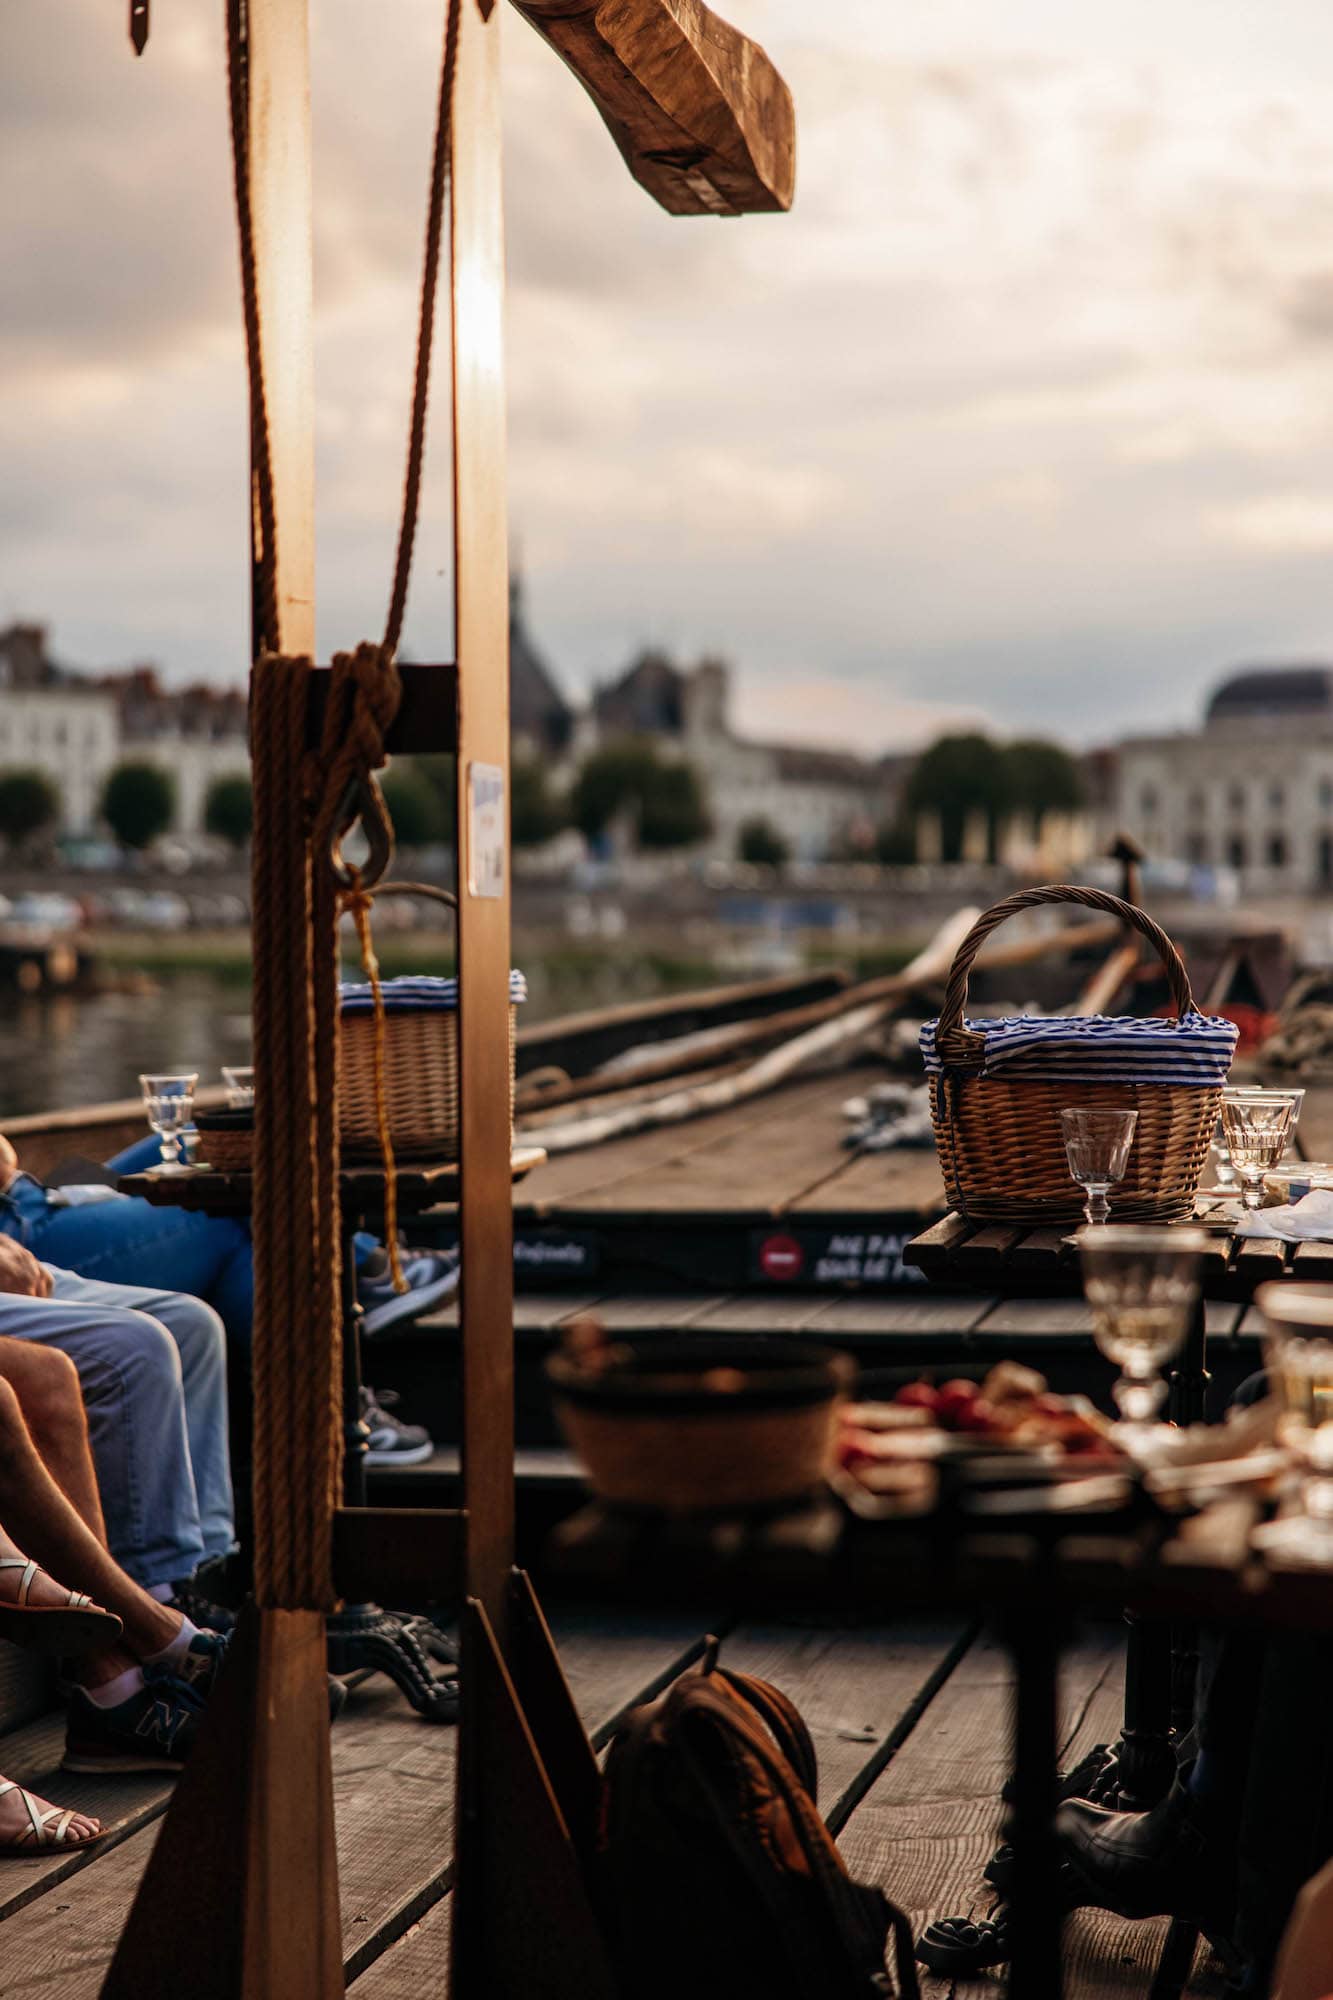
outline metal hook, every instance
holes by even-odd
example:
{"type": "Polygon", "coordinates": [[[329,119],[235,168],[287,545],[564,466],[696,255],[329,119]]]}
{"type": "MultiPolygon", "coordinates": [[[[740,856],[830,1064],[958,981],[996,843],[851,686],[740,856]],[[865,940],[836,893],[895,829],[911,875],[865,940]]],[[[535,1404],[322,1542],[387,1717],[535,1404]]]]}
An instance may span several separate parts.
{"type": "Polygon", "coordinates": [[[368,780],[357,777],[350,782],[340,805],[336,823],[338,829],[330,846],[330,866],[336,882],[344,889],[373,887],[383,877],[393,857],[392,841],[381,804],[368,780]],[[359,822],[370,847],[366,863],[355,870],[343,861],[341,849],[343,838],[359,822]]]}

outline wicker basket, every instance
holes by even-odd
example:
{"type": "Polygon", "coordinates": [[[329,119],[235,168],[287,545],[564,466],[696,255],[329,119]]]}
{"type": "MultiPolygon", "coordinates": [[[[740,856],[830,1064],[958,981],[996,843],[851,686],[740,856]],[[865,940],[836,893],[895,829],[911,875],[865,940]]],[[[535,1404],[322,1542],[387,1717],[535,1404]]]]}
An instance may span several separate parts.
{"type": "Polygon", "coordinates": [[[1083,1219],[1083,1196],[1069,1172],[1059,1113],[1067,1107],[1133,1109],[1139,1115],[1125,1175],[1111,1195],[1114,1221],[1169,1221],[1190,1216],[1220,1110],[1221,1086],[1046,1080],[980,1074],[986,1038],[963,1024],[969,972],[980,945],[999,924],[1018,911],[1066,901],[1109,913],[1144,934],[1163,960],[1177,1018],[1197,1012],[1182,958],[1164,931],[1142,910],[1098,889],[1064,885],[1023,891],[1000,902],[976,922],[956,953],[935,1034],[935,1047],[945,1070],[930,1079],[930,1104],[940,1164],[950,1205],[971,1221],[1030,1226],[1070,1224],[1083,1219]]]}
{"type": "Polygon", "coordinates": [[[854,1380],[856,1366],[847,1355],[773,1337],[689,1338],[652,1336],[614,1348],[606,1366],[591,1368],[572,1355],[557,1352],[545,1364],[561,1426],[599,1498],[612,1506],[677,1515],[783,1505],[816,1489],[830,1467],[838,1402],[854,1380]]]}
{"type": "MultiPolygon", "coordinates": [[[[440,1011],[386,1013],[384,1086],[393,1149],[397,1160],[453,1161],[459,1154],[458,1012],[440,1011]]],[[[381,1158],[375,1088],[373,1015],[351,1015],[340,1021],[338,1072],[340,1134],[343,1156],[348,1160],[381,1158]]],[[[456,910],[456,897],[429,883],[397,882],[377,886],[373,897],[404,893],[437,901],[456,910]]],[[[517,1008],[509,1005],[509,1119],[512,1138],[517,1008]]]]}
{"type": "Polygon", "coordinates": [[[199,1136],[197,1151],[201,1162],[220,1172],[245,1172],[251,1170],[253,1162],[253,1112],[249,1110],[225,1110],[197,1113],[195,1121],[199,1136]]]}

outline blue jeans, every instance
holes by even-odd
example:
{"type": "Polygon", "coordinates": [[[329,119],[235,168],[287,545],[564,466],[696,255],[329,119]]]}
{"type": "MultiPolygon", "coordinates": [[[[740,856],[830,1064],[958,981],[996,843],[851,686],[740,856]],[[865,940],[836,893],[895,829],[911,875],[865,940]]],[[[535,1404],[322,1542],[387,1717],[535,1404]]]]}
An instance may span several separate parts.
{"type": "MultiPolygon", "coordinates": [[[[154,1206],[141,1199],[117,1197],[86,1206],[54,1206],[46,1189],[30,1177],[20,1173],[0,1199],[0,1231],[21,1241],[39,1260],[113,1286],[148,1286],[205,1300],[220,1315],[229,1341],[239,1348],[249,1349],[253,1313],[253,1257],[248,1227],[240,1220],[154,1206]]],[[[115,1170],[132,1173],[160,1158],[159,1142],[151,1137],[110,1163],[115,1170]]]]}
{"type": "Polygon", "coordinates": [[[51,1267],[54,1287],[51,1300],[0,1294],[0,1336],[51,1343],[69,1356],[79,1375],[111,1552],[133,1578],[146,1587],[188,1579],[205,1557],[223,1555],[235,1545],[228,1449],[225,1336],[218,1315],[197,1299],[161,1291],[111,1285],[51,1267]]]}

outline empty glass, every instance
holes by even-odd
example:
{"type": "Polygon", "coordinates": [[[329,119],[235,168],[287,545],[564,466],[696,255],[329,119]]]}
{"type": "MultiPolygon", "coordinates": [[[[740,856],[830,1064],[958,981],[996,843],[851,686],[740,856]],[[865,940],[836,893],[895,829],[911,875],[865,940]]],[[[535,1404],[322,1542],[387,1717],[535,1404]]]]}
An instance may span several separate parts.
{"type": "Polygon", "coordinates": [[[1114,1428],[1117,1440],[1131,1450],[1156,1439],[1158,1432],[1158,1412],[1167,1387],[1159,1371],[1184,1343],[1199,1296],[1198,1263],[1206,1242],[1203,1232],[1186,1226],[1120,1226],[1086,1228],[1079,1236],[1085,1295],[1092,1310],[1094,1339],[1100,1351],[1122,1369],[1112,1391],[1121,1419],[1114,1428]]]}
{"type": "Polygon", "coordinates": [[[254,1070],[252,1066],[223,1066],[221,1073],[227,1091],[229,1108],[233,1110],[254,1109],[254,1070]]]}
{"type": "Polygon", "coordinates": [[[1303,1463],[1302,1511],[1266,1526],[1261,1532],[1263,1545],[1287,1560],[1302,1564],[1333,1564],[1333,1287],[1271,1282],[1258,1288],[1254,1297],[1266,1323],[1265,1357],[1271,1390],[1279,1403],[1278,1438],[1303,1463]]]}
{"type": "Polygon", "coordinates": [[[1303,1091],[1240,1087],[1227,1089],[1223,1094],[1222,1119],[1228,1154],[1242,1182],[1242,1199],[1246,1209],[1257,1210],[1262,1206],[1264,1173],[1281,1161],[1294,1127],[1303,1091]]]}
{"type": "Polygon", "coordinates": [[[1071,1175],[1085,1190],[1084,1218],[1089,1225],[1105,1224],[1111,1211],[1107,1192],[1124,1176],[1137,1119],[1137,1111],[1073,1107],[1060,1112],[1066,1153],[1071,1175]]]}
{"type": "Polygon", "coordinates": [[[139,1079],[149,1126],[161,1139],[162,1171],[172,1172],[184,1171],[180,1134],[192,1122],[194,1093],[198,1080],[198,1073],[164,1073],[149,1075],[141,1075],[139,1079]]]}

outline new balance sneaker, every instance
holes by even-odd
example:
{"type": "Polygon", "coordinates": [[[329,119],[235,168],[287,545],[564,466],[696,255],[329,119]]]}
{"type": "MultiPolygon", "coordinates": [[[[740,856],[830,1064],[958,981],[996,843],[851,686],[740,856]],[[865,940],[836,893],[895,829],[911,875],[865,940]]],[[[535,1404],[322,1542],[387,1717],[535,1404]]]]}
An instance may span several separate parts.
{"type": "Polygon", "coordinates": [[[197,1689],[164,1667],[146,1666],[143,1671],[143,1685],[123,1702],[109,1708],[97,1706],[83,1689],[74,1687],[68,1695],[66,1747],[61,1767],[66,1771],[91,1774],[181,1769],[197,1735],[206,1705],[197,1689]]]}
{"type": "Polygon", "coordinates": [[[358,1298],[363,1311],[361,1332],[366,1337],[374,1337],[399,1322],[414,1319],[437,1306],[456,1291],[459,1281],[459,1261],[456,1253],[414,1255],[403,1260],[403,1273],[409,1288],[405,1293],[396,1293],[386,1264],[384,1272],[371,1276],[363,1272],[358,1279],[358,1298]]]}
{"type": "Polygon", "coordinates": [[[370,1433],[365,1461],[368,1466],[410,1465],[420,1463],[431,1455],[434,1448],[432,1439],[424,1427],[403,1422],[391,1412],[399,1399],[396,1391],[377,1392],[363,1385],[361,1392],[361,1413],[370,1433]]]}

